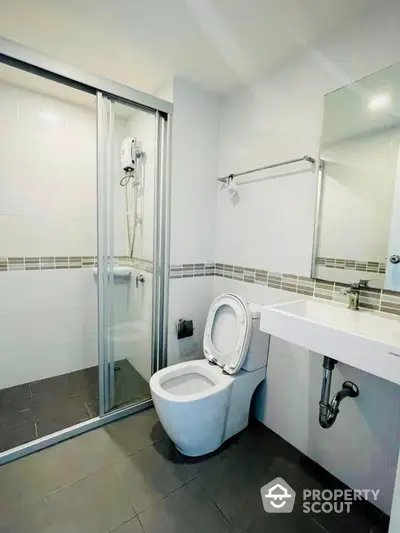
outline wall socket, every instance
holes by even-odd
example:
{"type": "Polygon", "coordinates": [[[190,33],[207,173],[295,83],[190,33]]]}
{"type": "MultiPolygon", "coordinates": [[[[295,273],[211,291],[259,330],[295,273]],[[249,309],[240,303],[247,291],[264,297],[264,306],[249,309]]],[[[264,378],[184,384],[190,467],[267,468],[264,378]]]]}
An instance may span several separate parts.
{"type": "Polygon", "coordinates": [[[181,339],[193,336],[194,331],[193,320],[188,320],[180,318],[181,319],[178,319],[176,324],[177,336],[178,339],[181,339]]]}

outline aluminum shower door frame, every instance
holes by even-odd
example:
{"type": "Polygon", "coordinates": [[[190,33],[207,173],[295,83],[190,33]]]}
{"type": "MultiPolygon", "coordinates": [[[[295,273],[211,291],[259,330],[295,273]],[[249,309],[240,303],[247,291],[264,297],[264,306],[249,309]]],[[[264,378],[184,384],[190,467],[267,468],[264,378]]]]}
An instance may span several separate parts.
{"type": "Polygon", "coordinates": [[[113,101],[123,103],[155,116],[156,127],[155,148],[156,146],[153,259],[153,297],[151,363],[152,373],[166,365],[169,280],[170,218],[170,194],[171,128],[173,109],[172,103],[102,77],[87,73],[0,36],[0,62],[23,71],[63,84],[97,96],[97,176],[98,290],[98,339],[100,406],[100,416],[0,453],[0,465],[32,453],[137,412],[152,406],[152,400],[146,400],[107,413],[107,374],[106,370],[108,346],[106,341],[107,313],[107,272],[110,260],[107,254],[107,218],[104,213],[107,190],[104,186],[107,181],[107,166],[103,157],[106,149],[103,115],[98,116],[104,104],[104,97],[113,101]]]}

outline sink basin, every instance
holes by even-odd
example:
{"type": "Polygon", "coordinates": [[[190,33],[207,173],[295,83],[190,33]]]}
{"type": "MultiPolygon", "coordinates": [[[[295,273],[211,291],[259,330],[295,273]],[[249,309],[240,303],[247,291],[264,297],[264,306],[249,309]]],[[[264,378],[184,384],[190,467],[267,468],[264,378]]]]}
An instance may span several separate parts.
{"type": "Polygon", "coordinates": [[[309,299],[303,299],[290,302],[281,303],[262,307],[260,329],[265,332],[318,353],[325,355],[388,380],[400,385],[400,319],[396,317],[387,317],[380,313],[368,310],[351,311],[342,304],[338,304],[309,299]]]}

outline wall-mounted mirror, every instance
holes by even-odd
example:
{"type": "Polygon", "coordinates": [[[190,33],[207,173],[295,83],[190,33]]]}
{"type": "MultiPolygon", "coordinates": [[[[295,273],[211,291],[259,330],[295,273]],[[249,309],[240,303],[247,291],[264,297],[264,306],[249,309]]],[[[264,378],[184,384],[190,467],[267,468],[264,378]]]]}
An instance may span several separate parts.
{"type": "Polygon", "coordinates": [[[400,64],[383,70],[325,96],[323,126],[320,153],[319,187],[316,223],[316,240],[312,275],[317,278],[348,283],[363,279],[368,280],[371,287],[400,290],[400,175],[399,171],[400,139],[400,64]]]}

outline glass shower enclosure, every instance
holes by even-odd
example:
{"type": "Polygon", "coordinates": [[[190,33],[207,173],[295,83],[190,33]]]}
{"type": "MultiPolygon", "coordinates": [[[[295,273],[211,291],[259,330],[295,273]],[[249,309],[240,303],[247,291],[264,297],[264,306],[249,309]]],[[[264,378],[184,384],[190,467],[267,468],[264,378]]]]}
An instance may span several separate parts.
{"type": "MultiPolygon", "coordinates": [[[[21,226],[24,239],[0,250],[0,291],[7,286],[10,300],[17,294],[24,308],[30,307],[28,316],[43,315],[42,322],[55,317],[59,328],[66,330],[52,333],[65,338],[65,350],[52,349],[44,325],[38,320],[37,344],[27,340],[17,354],[20,368],[29,358],[30,373],[16,371],[6,349],[13,344],[10,336],[0,327],[0,366],[8,370],[0,385],[0,464],[4,463],[148,407],[152,404],[148,384],[151,374],[166,365],[167,323],[169,269],[170,147],[172,104],[123,85],[77,70],[6,39],[0,38],[0,98],[11,94],[16,113],[10,112],[9,122],[18,124],[13,132],[6,124],[8,149],[22,151],[20,139],[35,136],[41,141],[41,121],[45,121],[43,152],[33,154],[39,163],[32,171],[30,204],[38,199],[37,209],[51,205],[51,216],[37,211],[34,218],[38,228],[36,238],[29,238],[32,213],[24,217],[11,213],[21,226]],[[62,302],[45,307],[41,296],[36,304],[31,288],[36,284],[54,289],[53,300],[66,298],[68,288],[59,296],[58,290],[66,284],[75,300],[73,306],[73,327],[65,322],[62,302]],[[88,414],[77,423],[71,416],[67,424],[57,420],[61,400],[74,407],[79,397],[88,414]],[[95,309],[93,321],[96,332],[90,339],[92,355],[87,356],[86,341],[71,339],[87,323],[91,297],[95,309]],[[1,442],[6,433],[20,435],[30,426],[32,437],[1,442]],[[87,230],[85,210],[93,204],[93,231],[87,230]],[[82,243],[87,232],[93,235],[93,250],[88,253],[82,243]],[[43,198],[42,190],[50,191],[52,186],[60,199],[59,208],[55,198],[43,198]],[[64,230],[54,233],[54,239],[44,242],[43,234],[52,236],[51,224],[58,225],[64,230]],[[55,174],[59,181],[52,180],[51,169],[65,167],[63,186],[58,170],[55,174]],[[44,427],[43,417],[51,412],[52,421],[46,421],[48,429],[40,434],[38,427],[44,427]],[[92,155],[84,154],[87,139],[93,148],[92,155]],[[69,212],[81,209],[79,223],[69,212]],[[81,185],[80,178],[89,174],[94,177],[81,185]],[[64,101],[64,89],[75,93],[64,101]],[[12,421],[14,410],[23,422],[12,421]],[[83,116],[89,125],[82,130],[83,116]],[[9,69],[5,82],[2,69],[9,69]],[[66,213],[59,214],[62,204],[66,213]]],[[[0,174],[0,184],[6,193],[0,207],[0,219],[7,212],[9,199],[19,196],[18,181],[12,182],[4,169],[0,174]]],[[[22,332],[31,326],[18,321],[22,332]]],[[[15,160],[11,158],[9,166],[14,172],[15,160]]],[[[9,312],[6,322],[11,324],[14,319],[9,312]]],[[[28,155],[19,155],[22,161],[29,161],[28,155]]],[[[2,108],[11,108],[7,99],[2,108]]],[[[0,232],[9,230],[3,223],[0,232]]]]}

